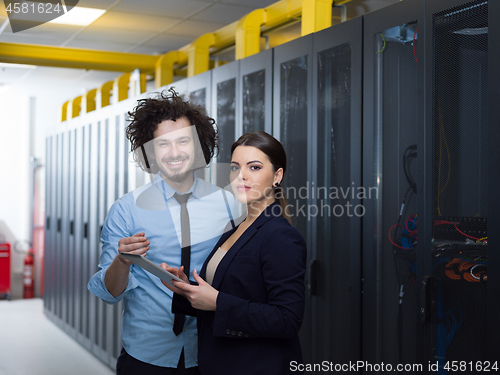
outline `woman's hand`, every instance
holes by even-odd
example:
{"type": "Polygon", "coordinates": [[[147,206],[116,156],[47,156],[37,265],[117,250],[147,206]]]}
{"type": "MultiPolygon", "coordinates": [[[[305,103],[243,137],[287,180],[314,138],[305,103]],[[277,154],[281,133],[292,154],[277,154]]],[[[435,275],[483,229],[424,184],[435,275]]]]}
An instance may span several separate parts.
{"type": "Polygon", "coordinates": [[[206,282],[197,274],[196,270],[193,270],[193,276],[198,285],[192,285],[173,280],[172,281],[173,286],[181,292],[178,294],[181,294],[190,301],[191,305],[195,308],[200,310],[211,311],[216,311],[216,303],[219,292],[206,282]]]}
{"type": "MultiPolygon", "coordinates": [[[[188,285],[189,284],[189,280],[187,276],[183,271],[184,269],[184,265],[179,268],[172,267],[165,263],[160,263],[160,267],[178,277],[185,281],[188,285]]],[[[169,283],[162,280],[161,281],[167,288],[173,292],[181,295],[185,297],[183,290],[180,289],[169,283]]],[[[183,283],[178,282],[181,284],[183,283]]]]}

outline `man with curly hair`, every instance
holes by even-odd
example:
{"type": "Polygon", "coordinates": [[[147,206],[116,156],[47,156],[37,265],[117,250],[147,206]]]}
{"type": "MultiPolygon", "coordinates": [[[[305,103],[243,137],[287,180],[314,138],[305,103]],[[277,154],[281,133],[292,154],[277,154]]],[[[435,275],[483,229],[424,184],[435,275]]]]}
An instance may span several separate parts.
{"type": "Polygon", "coordinates": [[[208,165],[217,148],[217,132],[214,126],[215,121],[207,115],[204,109],[185,100],[172,89],[152,97],[138,100],[138,105],[128,114],[131,121],[126,130],[137,165],[152,176],[152,182],[125,195],[116,201],[110,209],[101,233],[102,251],[98,272],[89,280],[88,289],[107,303],[113,304],[123,300],[122,342],[123,348],[117,362],[117,375],[142,374],[198,374],[197,361],[197,331],[195,318],[171,314],[172,294],[157,277],[134,265],[122,256],[122,252],[144,255],[157,264],[164,262],[179,267],[183,265],[187,275],[191,275],[193,269],[199,269],[235,213],[233,196],[197,177],[196,171],[208,165]],[[187,208],[190,229],[189,246],[185,246],[185,218],[181,212],[187,208]]]}

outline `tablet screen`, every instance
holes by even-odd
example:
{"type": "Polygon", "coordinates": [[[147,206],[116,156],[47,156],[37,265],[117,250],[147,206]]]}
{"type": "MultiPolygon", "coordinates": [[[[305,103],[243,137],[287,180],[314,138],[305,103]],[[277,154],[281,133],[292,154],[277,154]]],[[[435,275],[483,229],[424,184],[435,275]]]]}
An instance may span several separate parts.
{"type": "Polygon", "coordinates": [[[124,258],[139,266],[149,272],[158,277],[162,280],[166,282],[170,283],[172,279],[178,281],[185,282],[185,281],[165,270],[158,265],[143,256],[135,254],[127,253],[120,253],[124,258]]]}

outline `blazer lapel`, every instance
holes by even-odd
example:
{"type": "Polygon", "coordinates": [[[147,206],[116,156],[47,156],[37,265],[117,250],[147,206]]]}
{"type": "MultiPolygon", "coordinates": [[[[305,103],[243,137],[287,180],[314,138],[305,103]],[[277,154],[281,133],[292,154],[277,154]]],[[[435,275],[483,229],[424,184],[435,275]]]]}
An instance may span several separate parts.
{"type": "MultiPolygon", "coordinates": [[[[275,202],[269,206],[264,210],[250,227],[246,229],[244,233],[238,239],[223,257],[216,270],[212,284],[215,289],[219,289],[225,273],[232,260],[242,248],[258,231],[265,223],[275,216],[273,213],[273,208],[277,203],[275,202]]],[[[218,248],[234,231],[235,229],[228,235],[221,239],[212,253],[205,263],[204,266],[204,272],[206,269],[206,265],[213,254],[218,248]]]]}
{"type": "Polygon", "coordinates": [[[210,260],[214,254],[223,243],[233,234],[236,229],[237,228],[233,228],[222,235],[217,243],[209,255],[204,262],[202,268],[199,273],[199,276],[205,279],[207,265],[210,260]]]}
{"type": "Polygon", "coordinates": [[[213,279],[212,286],[216,289],[218,289],[225,273],[229,265],[235,256],[241,249],[245,244],[249,240],[258,232],[258,228],[251,225],[240,237],[227,252],[222,259],[217,268],[213,279]]]}

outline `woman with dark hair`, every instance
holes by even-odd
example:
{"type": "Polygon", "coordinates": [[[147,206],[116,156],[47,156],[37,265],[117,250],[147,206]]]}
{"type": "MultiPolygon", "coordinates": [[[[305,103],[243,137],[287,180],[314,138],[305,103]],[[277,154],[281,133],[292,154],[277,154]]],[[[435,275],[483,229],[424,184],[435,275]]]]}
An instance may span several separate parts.
{"type": "MultiPolygon", "coordinates": [[[[286,155],[283,147],[276,139],[264,132],[256,132],[243,135],[231,147],[231,185],[236,198],[247,205],[246,219],[237,227],[223,235],[205,262],[199,274],[194,270],[193,275],[197,285],[178,282],[171,284],[163,283],[175,293],[172,306],[173,313],[197,316],[199,341],[198,364],[202,375],[238,374],[243,375],[296,373],[302,357],[298,334],[303,319],[305,299],[304,280],[306,257],[306,246],[302,237],[286,218],[286,201],[280,186],[286,169],[286,155]]],[[[163,263],[162,267],[187,281],[182,268],[178,269],[163,263]]]]}

